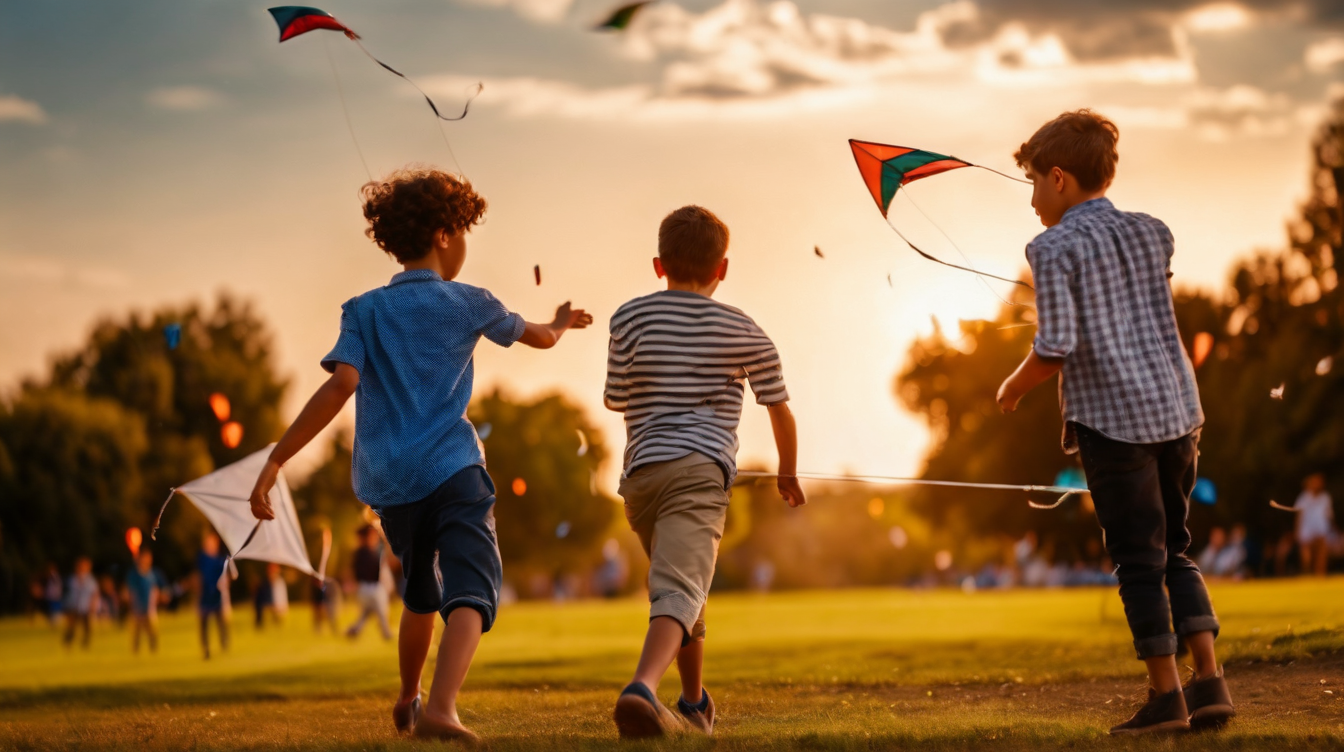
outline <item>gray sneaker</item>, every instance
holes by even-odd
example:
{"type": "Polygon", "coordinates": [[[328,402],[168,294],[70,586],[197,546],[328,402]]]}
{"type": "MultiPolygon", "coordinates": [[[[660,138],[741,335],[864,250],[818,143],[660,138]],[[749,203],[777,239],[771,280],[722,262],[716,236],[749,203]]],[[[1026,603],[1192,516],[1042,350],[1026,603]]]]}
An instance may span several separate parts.
{"type": "Polygon", "coordinates": [[[645,685],[639,682],[632,682],[623,691],[617,701],[613,717],[621,738],[639,738],[658,737],[684,731],[684,725],[680,718],[659,702],[653,692],[645,685]]]}
{"type": "Polygon", "coordinates": [[[707,735],[712,735],[714,726],[715,714],[715,706],[707,690],[702,688],[702,698],[700,702],[693,705],[687,702],[683,696],[679,696],[677,703],[677,709],[690,727],[707,735]]]}

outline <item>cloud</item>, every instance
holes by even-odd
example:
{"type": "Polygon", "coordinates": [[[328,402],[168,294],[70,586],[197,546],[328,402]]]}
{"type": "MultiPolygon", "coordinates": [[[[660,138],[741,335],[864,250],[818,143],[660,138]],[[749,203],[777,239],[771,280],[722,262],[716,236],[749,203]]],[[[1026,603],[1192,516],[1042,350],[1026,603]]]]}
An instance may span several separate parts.
{"type": "Polygon", "coordinates": [[[1304,56],[1304,61],[1309,70],[1322,74],[1330,72],[1335,66],[1344,61],[1344,38],[1334,37],[1311,44],[1306,50],[1304,56]]]}
{"type": "Polygon", "coordinates": [[[573,4],[574,0],[465,0],[472,4],[496,7],[508,7],[521,16],[533,21],[545,23],[554,23],[560,21],[566,16],[573,4]]]}
{"type": "Polygon", "coordinates": [[[1181,57],[1183,40],[1188,32],[1209,33],[1249,27],[1259,16],[1288,19],[1307,27],[1344,26],[1344,5],[1337,0],[1243,0],[1239,2],[1196,0],[1098,0],[1087,3],[1074,0],[976,0],[977,16],[946,27],[943,36],[950,45],[979,44],[1010,25],[1019,25],[1034,35],[1048,34],[1056,36],[1076,61],[1091,62],[1140,57],[1181,57]]]}
{"type": "Polygon", "coordinates": [[[44,124],[47,120],[47,114],[38,103],[12,95],[0,95],[0,122],[21,122],[33,124],[44,124]]]}
{"type": "Polygon", "coordinates": [[[1175,104],[1167,106],[1102,105],[1096,109],[1111,118],[1123,129],[1127,127],[1168,130],[1192,130],[1203,140],[1223,142],[1239,137],[1269,137],[1285,135],[1297,127],[1313,127],[1320,118],[1322,108],[1319,103],[1297,104],[1286,94],[1269,92],[1249,85],[1237,85],[1226,88],[1197,87],[1175,104]]]}
{"type": "Polygon", "coordinates": [[[64,265],[43,257],[6,254],[0,254],[0,281],[13,281],[26,284],[39,283],[49,283],[84,289],[106,289],[125,288],[130,282],[130,277],[119,270],[81,265],[64,265]]]}
{"type": "Polygon", "coordinates": [[[147,93],[145,99],[148,104],[161,109],[173,111],[201,111],[220,105],[224,99],[221,95],[210,89],[198,86],[186,85],[155,88],[147,93]]]}

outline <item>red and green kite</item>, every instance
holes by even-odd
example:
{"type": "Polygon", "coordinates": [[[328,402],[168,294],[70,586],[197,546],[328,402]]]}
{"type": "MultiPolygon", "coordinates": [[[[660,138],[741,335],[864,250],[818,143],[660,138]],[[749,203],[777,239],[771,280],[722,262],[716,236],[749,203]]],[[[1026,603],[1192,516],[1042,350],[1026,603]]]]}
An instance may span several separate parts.
{"type": "Polygon", "coordinates": [[[907,147],[850,139],[849,143],[856,163],[866,186],[888,224],[906,244],[925,259],[957,269],[1031,288],[1027,283],[979,271],[969,267],[950,263],[926,253],[912,242],[892,223],[888,215],[890,205],[900,187],[917,180],[964,167],[979,167],[1020,182],[1027,182],[990,168],[974,164],[958,158],[929,151],[907,147]]]}

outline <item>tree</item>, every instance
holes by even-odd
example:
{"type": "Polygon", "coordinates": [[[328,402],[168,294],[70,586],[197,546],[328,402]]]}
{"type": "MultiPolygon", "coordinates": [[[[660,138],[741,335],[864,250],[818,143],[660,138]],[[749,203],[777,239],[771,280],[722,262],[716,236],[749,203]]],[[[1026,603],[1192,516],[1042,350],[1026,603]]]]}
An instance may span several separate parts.
{"type": "MultiPolygon", "coordinates": [[[[71,428],[67,447],[44,446],[18,459],[16,444],[8,443],[9,457],[23,472],[45,477],[79,470],[66,460],[93,452],[90,461],[115,457],[99,453],[98,443],[118,426],[124,437],[138,436],[116,457],[127,458],[136,446],[134,483],[117,490],[128,506],[119,528],[99,530],[101,536],[117,540],[128,525],[148,531],[169,489],[260,449],[277,438],[281,429],[280,406],[287,384],[275,374],[269,329],[249,305],[222,293],[211,310],[196,304],[162,308],[150,314],[130,313],[125,319],[107,318],[97,324],[85,345],[56,359],[47,379],[27,381],[7,409],[6,421],[25,420],[37,427],[65,420],[71,428]],[[230,419],[244,426],[242,441],[237,447],[227,447],[221,436],[221,422],[211,409],[210,394],[223,393],[230,402],[230,419]],[[181,328],[180,342],[172,348],[164,330],[171,324],[181,328]],[[86,427],[86,420],[94,420],[98,430],[86,427]],[[73,395],[86,399],[82,407],[73,395]]],[[[173,506],[154,545],[157,563],[173,575],[187,572],[205,520],[188,505],[173,506]]],[[[5,525],[10,547],[16,539],[34,540],[27,554],[45,559],[67,550],[66,545],[91,546],[89,541],[43,529],[33,536],[26,526],[5,525]]],[[[87,509],[61,495],[64,487],[30,483],[28,503],[72,516],[68,524],[83,525],[82,518],[102,519],[95,508],[87,509]]],[[[100,567],[129,557],[123,544],[120,549],[86,548],[100,567]]]]}
{"type": "MultiPolygon", "coordinates": [[[[50,561],[68,569],[77,556],[87,555],[101,561],[125,560],[129,557],[121,535],[141,518],[138,504],[143,490],[141,467],[146,459],[148,443],[143,419],[111,400],[68,391],[31,389],[23,392],[11,405],[0,406],[0,529],[8,534],[0,551],[0,568],[8,571],[12,580],[25,583],[50,561]]],[[[19,602],[0,603],[0,609],[14,609],[19,602]]]]}
{"type": "Polygon", "coordinates": [[[554,572],[597,562],[601,542],[609,534],[616,515],[616,503],[596,490],[595,474],[609,456],[603,437],[578,407],[559,395],[544,396],[531,402],[517,402],[497,391],[472,403],[467,415],[483,431],[490,426],[484,445],[489,473],[497,488],[497,532],[506,569],[554,572]]]}

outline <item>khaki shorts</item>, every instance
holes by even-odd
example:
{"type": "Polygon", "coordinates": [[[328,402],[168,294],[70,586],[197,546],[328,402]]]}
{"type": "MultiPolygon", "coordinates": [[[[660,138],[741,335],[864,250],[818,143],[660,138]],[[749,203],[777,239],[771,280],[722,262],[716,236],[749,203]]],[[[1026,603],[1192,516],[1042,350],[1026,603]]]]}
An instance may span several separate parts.
{"type": "Polygon", "coordinates": [[[729,495],[724,486],[724,472],[717,463],[704,455],[693,453],[683,458],[641,466],[620,484],[619,493],[624,498],[627,517],[650,559],[649,581],[650,617],[666,616],[676,619],[686,632],[686,643],[703,640],[705,636],[704,609],[725,524],[729,495]]]}

